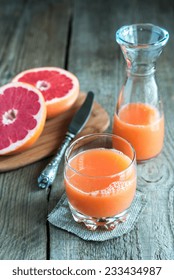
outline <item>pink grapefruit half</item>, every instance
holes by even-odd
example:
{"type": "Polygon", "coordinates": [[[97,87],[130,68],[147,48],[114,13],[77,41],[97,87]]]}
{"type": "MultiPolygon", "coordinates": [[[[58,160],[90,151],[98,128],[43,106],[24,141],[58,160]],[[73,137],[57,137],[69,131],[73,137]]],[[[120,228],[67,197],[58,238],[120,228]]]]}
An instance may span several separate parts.
{"type": "Polygon", "coordinates": [[[47,118],[52,118],[64,112],[70,108],[76,100],[79,94],[79,82],[76,76],[70,72],[60,68],[54,67],[43,67],[39,68],[35,68],[24,71],[20,73],[15,77],[11,80],[14,82],[18,81],[27,83],[32,85],[42,92],[46,103],[47,111],[47,118]]]}
{"type": "Polygon", "coordinates": [[[19,82],[14,83],[10,83],[0,87],[0,155],[15,154],[13,153],[21,152],[30,147],[38,138],[42,132],[45,124],[46,116],[46,107],[44,99],[42,95],[39,90],[30,85],[19,82]]]}

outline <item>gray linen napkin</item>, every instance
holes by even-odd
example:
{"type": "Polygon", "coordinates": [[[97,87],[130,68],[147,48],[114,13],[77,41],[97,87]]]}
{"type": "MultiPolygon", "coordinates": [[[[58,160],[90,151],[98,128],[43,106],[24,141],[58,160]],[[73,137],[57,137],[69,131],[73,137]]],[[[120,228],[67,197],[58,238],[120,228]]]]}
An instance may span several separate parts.
{"type": "Polygon", "coordinates": [[[54,209],[53,210],[49,215],[48,217],[48,221],[55,226],[59,228],[63,229],[76,235],[85,240],[98,241],[103,241],[118,237],[129,232],[134,226],[134,225],[137,221],[139,216],[144,208],[146,204],[145,196],[141,192],[137,191],[133,202],[129,210],[129,215],[126,221],[126,222],[118,224],[115,229],[111,231],[107,231],[103,229],[98,229],[95,231],[91,231],[87,229],[86,228],[83,224],[84,223],[79,223],[75,222],[72,216],[69,208],[67,199],[66,194],[63,194],[61,198],[54,209]]]}

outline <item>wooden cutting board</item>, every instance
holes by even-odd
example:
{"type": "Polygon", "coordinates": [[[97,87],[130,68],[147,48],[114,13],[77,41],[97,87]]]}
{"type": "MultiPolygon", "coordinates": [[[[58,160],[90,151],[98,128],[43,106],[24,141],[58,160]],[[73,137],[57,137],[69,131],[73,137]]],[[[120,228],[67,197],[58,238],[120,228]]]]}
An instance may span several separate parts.
{"type": "MultiPolygon", "coordinates": [[[[56,151],[64,138],[68,126],[74,114],[79,108],[83,102],[86,96],[87,95],[81,92],[76,102],[71,109],[63,114],[52,119],[46,121],[45,127],[40,137],[34,145],[29,149],[19,154],[14,155],[10,156],[0,156],[0,171],[2,172],[16,169],[27,165],[35,162],[49,156],[53,155],[56,151]]],[[[78,137],[87,134],[98,132],[104,132],[108,128],[110,121],[109,117],[107,113],[98,103],[94,101],[91,115],[87,123],[82,132],[78,134],[78,137]]]]}

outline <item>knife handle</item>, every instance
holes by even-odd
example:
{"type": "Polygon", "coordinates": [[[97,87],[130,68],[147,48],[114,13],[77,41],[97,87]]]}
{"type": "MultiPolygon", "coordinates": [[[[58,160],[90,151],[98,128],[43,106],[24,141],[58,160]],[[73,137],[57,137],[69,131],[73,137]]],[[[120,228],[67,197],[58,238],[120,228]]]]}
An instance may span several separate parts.
{"type": "Polygon", "coordinates": [[[59,166],[61,160],[63,155],[64,155],[66,149],[69,145],[71,141],[75,136],[75,135],[69,132],[67,132],[65,136],[65,138],[61,145],[56,154],[53,158],[41,173],[39,177],[38,178],[38,186],[43,189],[46,188],[48,188],[53,182],[56,176],[59,166]]]}

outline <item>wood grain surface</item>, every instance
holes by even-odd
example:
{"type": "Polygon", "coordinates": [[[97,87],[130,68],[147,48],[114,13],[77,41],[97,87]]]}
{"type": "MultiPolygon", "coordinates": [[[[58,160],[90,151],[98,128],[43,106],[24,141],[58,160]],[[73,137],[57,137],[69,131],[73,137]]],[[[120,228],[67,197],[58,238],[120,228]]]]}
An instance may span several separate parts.
{"type": "MultiPolygon", "coordinates": [[[[4,156],[0,156],[0,171],[7,171],[16,169],[27,165],[49,156],[53,155],[61,144],[64,138],[67,131],[68,126],[72,118],[75,113],[80,107],[85,100],[86,94],[82,93],[81,92],[77,100],[70,110],[52,119],[47,120],[43,131],[39,138],[31,148],[21,153],[14,155],[4,156]]],[[[94,102],[89,120],[82,131],[76,136],[79,137],[88,134],[95,133],[104,132],[108,127],[110,123],[109,117],[107,113],[98,103],[94,102]]]]}
{"type": "MultiPolygon", "coordinates": [[[[19,72],[28,68],[44,66],[58,66],[69,70],[79,77],[81,89],[84,93],[90,90],[95,92],[95,101],[102,106],[112,120],[118,95],[125,78],[125,62],[119,46],[115,41],[115,31],[122,25],[141,22],[149,22],[165,28],[169,31],[170,38],[168,43],[157,62],[156,73],[159,91],[163,100],[165,119],[165,141],[162,153],[156,158],[138,166],[138,189],[146,196],[147,206],[139,218],[134,228],[126,235],[104,242],[87,242],[68,232],[55,228],[47,222],[47,215],[55,206],[64,190],[63,181],[63,162],[61,166],[55,181],[49,192],[38,189],[36,182],[38,175],[48,162],[50,158],[46,158],[22,168],[7,172],[1,172],[0,177],[0,259],[16,259],[95,260],[103,259],[108,260],[167,260],[174,259],[174,137],[174,61],[173,57],[174,41],[174,1],[170,0],[143,1],[135,0],[94,0],[50,0],[40,1],[28,0],[8,1],[0,0],[0,56],[1,60],[0,69],[0,80],[1,84],[8,82],[19,72]]],[[[112,121],[107,131],[112,132],[112,121]]]]}

